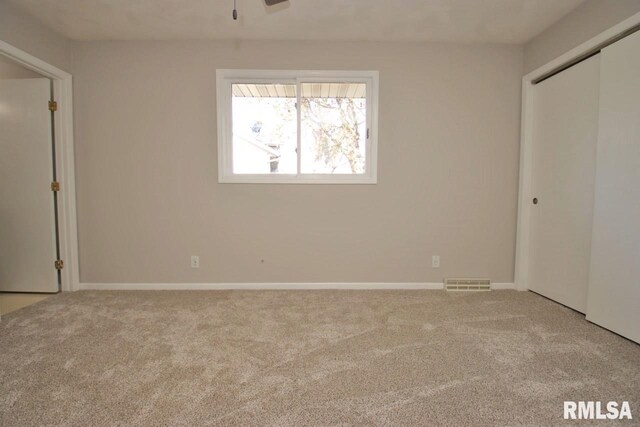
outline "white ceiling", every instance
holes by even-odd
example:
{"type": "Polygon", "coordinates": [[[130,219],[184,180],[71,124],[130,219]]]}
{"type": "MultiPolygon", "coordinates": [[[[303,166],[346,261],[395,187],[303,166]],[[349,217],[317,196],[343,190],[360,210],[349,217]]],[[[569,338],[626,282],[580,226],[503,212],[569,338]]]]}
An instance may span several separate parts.
{"type": "Polygon", "coordinates": [[[522,43],[528,41],[579,5],[585,0],[291,0],[283,5],[267,8],[262,0],[237,0],[239,19],[234,22],[231,17],[234,0],[5,0],[12,2],[56,31],[70,38],[80,40],[187,39],[251,39],[330,40],[409,41],[440,41],[474,43],[522,43]]]}

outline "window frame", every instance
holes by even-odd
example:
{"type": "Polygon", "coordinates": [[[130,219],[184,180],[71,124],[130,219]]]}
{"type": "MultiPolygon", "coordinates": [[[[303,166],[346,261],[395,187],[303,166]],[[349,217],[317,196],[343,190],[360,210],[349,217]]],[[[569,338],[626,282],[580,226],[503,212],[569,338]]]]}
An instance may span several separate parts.
{"type": "Polygon", "coordinates": [[[218,170],[218,183],[287,184],[377,184],[377,145],[378,123],[378,85],[379,75],[378,71],[341,71],[319,70],[276,70],[216,69],[218,170]],[[297,106],[301,105],[300,100],[301,94],[300,87],[301,83],[339,83],[366,83],[366,123],[368,131],[365,150],[365,174],[301,174],[300,162],[301,156],[301,109],[297,107],[297,157],[298,165],[296,174],[233,174],[233,163],[232,85],[245,83],[262,84],[296,84],[297,106]]]}

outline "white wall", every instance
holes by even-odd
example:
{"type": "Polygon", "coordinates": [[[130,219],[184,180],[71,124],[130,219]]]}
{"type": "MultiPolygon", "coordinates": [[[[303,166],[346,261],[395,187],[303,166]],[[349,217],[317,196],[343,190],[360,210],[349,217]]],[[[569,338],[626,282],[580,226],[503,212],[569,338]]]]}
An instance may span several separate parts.
{"type": "Polygon", "coordinates": [[[530,72],[615,25],[636,13],[640,12],[640,0],[586,0],[583,4],[526,44],[524,51],[524,74],[530,72]]]}
{"type": "Polygon", "coordinates": [[[201,42],[78,42],[73,61],[76,119],[76,159],[81,275],[81,282],[436,282],[447,276],[483,276],[498,282],[513,282],[520,115],[520,79],[522,75],[522,47],[515,46],[420,44],[275,42],[201,42]],[[215,70],[219,68],[360,69],[380,70],[379,184],[363,186],[217,184],[215,70]],[[441,255],[441,269],[432,269],[430,261],[433,254],[441,255]],[[189,256],[200,255],[200,269],[190,269],[189,256]]]}

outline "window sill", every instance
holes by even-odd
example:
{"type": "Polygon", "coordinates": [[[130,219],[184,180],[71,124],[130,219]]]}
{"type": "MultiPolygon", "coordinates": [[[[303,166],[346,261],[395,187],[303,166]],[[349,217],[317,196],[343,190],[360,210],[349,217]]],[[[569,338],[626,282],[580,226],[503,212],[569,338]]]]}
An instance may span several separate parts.
{"type": "Polygon", "coordinates": [[[307,175],[303,176],[293,175],[260,175],[241,174],[229,176],[220,176],[218,182],[221,184],[339,184],[348,185],[377,184],[377,177],[365,175],[360,175],[356,176],[350,175],[307,175]]]}

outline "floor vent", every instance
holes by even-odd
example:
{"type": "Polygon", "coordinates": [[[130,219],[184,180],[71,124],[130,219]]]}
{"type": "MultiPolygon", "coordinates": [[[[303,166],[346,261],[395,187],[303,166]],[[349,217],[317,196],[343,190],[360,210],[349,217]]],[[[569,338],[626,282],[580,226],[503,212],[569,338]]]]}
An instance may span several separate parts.
{"type": "Polygon", "coordinates": [[[450,278],[445,280],[445,289],[448,291],[491,291],[491,283],[489,279],[470,279],[450,278]]]}

